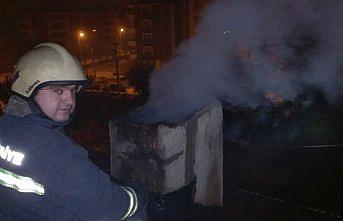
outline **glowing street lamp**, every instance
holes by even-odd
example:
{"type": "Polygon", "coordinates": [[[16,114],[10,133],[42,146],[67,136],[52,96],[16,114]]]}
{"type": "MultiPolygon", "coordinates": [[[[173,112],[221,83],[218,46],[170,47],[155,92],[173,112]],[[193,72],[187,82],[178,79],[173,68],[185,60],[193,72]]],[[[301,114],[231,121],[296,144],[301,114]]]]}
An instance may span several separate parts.
{"type": "Polygon", "coordinates": [[[85,36],[84,32],[80,31],[79,30],[79,35],[80,39],[84,37],[85,36]]]}
{"type": "MultiPolygon", "coordinates": [[[[92,65],[94,73],[93,75],[95,78],[96,74],[96,65],[94,52],[94,48],[93,44],[92,45],[90,49],[92,60],[92,65]]],[[[94,27],[91,31],[93,32],[92,37],[93,41],[92,39],[92,44],[93,42],[94,43],[96,38],[95,36],[97,31],[94,27]]]]}
{"type": "Polygon", "coordinates": [[[120,28],[119,31],[119,45],[121,49],[122,43],[122,34],[124,33],[125,29],[124,28],[120,28]]]}
{"type": "MultiPolygon", "coordinates": [[[[117,84],[119,87],[120,81],[119,68],[118,53],[120,46],[121,48],[122,40],[122,33],[124,33],[125,29],[123,28],[119,28],[119,41],[116,39],[115,43],[113,44],[114,48],[115,64],[115,68],[116,72],[115,72],[117,84]]],[[[117,37],[117,33],[114,34],[116,34],[115,37],[117,37]]]]}
{"type": "Polygon", "coordinates": [[[82,40],[85,36],[85,33],[83,31],[79,31],[78,34],[78,39],[79,53],[80,60],[82,63],[81,54],[81,38],[82,40]]]}

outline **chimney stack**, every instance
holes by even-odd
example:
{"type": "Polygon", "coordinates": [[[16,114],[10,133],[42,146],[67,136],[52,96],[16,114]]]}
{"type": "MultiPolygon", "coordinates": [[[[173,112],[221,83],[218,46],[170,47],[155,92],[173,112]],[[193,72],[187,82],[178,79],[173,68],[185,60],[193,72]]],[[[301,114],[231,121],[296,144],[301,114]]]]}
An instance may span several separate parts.
{"type": "Polygon", "coordinates": [[[223,117],[221,104],[217,101],[197,112],[186,121],[177,125],[153,124],[137,124],[130,122],[120,122],[110,121],[109,125],[111,150],[111,175],[120,180],[130,182],[137,182],[149,191],[157,193],[166,194],[177,190],[195,181],[195,191],[194,202],[207,206],[223,206],[223,138],[222,125],[223,117]]]}

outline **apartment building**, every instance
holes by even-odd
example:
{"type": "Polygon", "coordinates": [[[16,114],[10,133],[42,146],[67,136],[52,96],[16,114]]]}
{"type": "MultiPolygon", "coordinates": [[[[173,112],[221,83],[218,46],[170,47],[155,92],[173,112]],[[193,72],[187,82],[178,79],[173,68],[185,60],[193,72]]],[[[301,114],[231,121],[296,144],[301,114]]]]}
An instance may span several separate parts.
{"type": "Polygon", "coordinates": [[[71,51],[79,57],[84,59],[91,56],[91,54],[104,55],[113,53],[113,49],[111,48],[116,39],[115,33],[116,29],[116,14],[113,10],[85,9],[81,10],[75,9],[69,9],[67,10],[49,10],[41,12],[41,16],[44,21],[43,27],[39,27],[40,33],[38,38],[40,42],[45,41],[50,41],[58,43],[62,45],[71,51]]]}
{"type": "MultiPolygon", "coordinates": [[[[116,48],[118,53],[123,53],[128,54],[130,59],[141,64],[148,66],[160,67],[174,55],[178,46],[186,39],[195,34],[196,30],[196,26],[203,10],[213,0],[123,0],[124,9],[118,12],[118,8],[101,5],[95,7],[91,6],[84,7],[79,5],[71,4],[53,4],[48,1],[38,7],[28,10],[14,13],[13,19],[10,23],[14,25],[12,29],[15,34],[16,38],[10,38],[5,41],[6,45],[0,47],[9,49],[12,54],[20,54],[39,42],[50,41],[59,43],[81,59],[85,59],[101,55],[113,55],[116,48]]],[[[2,57],[6,57],[8,53],[7,50],[2,57]]],[[[14,59],[18,56],[14,55],[14,59]]]]}
{"type": "Polygon", "coordinates": [[[38,43],[47,41],[59,43],[65,47],[77,56],[83,55],[83,59],[95,54],[104,55],[109,54],[113,54],[113,45],[116,41],[118,33],[117,30],[118,17],[115,8],[107,7],[71,7],[67,5],[56,6],[47,4],[30,10],[16,11],[6,17],[11,27],[4,35],[0,34],[0,38],[5,40],[1,42],[1,52],[8,54],[8,48],[18,54],[22,53],[38,43]]]}
{"type": "Polygon", "coordinates": [[[147,66],[153,66],[158,68],[175,54],[176,48],[186,39],[195,34],[195,30],[201,14],[204,9],[212,0],[152,0],[148,1],[138,0],[125,0],[126,14],[126,18],[127,32],[124,34],[128,42],[127,49],[130,53],[130,57],[140,63],[147,66]]]}

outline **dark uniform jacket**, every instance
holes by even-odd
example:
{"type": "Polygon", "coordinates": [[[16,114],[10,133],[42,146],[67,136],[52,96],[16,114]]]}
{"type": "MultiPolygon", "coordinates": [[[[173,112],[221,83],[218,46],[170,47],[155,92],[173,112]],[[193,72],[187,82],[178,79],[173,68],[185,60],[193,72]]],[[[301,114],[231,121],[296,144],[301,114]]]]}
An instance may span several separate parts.
{"type": "Polygon", "coordinates": [[[124,219],[131,220],[142,220],[145,215],[145,204],[140,200],[140,196],[133,188],[126,186],[120,186],[110,180],[109,176],[96,167],[88,158],[88,153],[80,146],[64,134],[62,128],[65,123],[58,123],[45,117],[36,104],[13,95],[10,99],[4,113],[0,119],[0,220],[31,221],[41,220],[48,221],[77,221],[81,220],[98,221],[112,221],[124,219]]]}

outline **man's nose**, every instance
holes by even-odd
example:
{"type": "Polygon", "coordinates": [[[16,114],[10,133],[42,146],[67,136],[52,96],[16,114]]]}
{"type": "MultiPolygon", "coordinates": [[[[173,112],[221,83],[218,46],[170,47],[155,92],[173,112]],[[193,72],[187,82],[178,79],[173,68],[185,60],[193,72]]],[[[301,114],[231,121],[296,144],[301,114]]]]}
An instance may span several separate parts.
{"type": "Polygon", "coordinates": [[[74,90],[68,89],[64,89],[62,95],[63,101],[68,104],[73,104],[75,97],[75,95],[74,90]]]}

